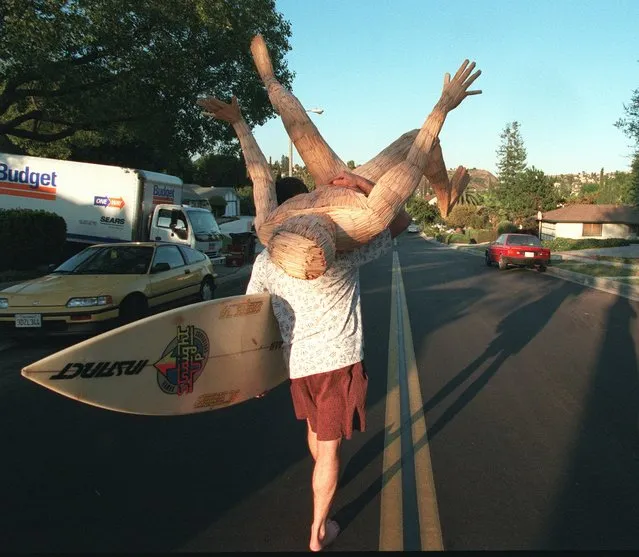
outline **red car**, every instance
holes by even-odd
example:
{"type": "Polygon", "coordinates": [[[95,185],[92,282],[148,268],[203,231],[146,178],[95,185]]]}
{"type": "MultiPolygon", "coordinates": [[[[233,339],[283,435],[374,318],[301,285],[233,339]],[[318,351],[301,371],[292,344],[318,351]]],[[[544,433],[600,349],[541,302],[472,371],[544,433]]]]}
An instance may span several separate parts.
{"type": "Polygon", "coordinates": [[[491,266],[495,262],[499,264],[499,269],[505,270],[509,265],[527,267],[536,267],[540,272],[544,272],[550,261],[551,256],[550,249],[542,247],[541,241],[535,235],[525,234],[508,233],[500,236],[493,242],[489,245],[485,252],[485,261],[487,266],[491,266]]]}

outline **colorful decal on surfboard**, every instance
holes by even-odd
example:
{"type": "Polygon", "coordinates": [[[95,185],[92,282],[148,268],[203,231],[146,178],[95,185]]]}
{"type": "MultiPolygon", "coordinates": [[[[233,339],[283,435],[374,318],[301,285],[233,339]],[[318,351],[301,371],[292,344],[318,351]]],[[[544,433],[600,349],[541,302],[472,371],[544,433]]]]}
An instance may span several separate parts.
{"type": "Polygon", "coordinates": [[[181,396],[192,392],[195,383],[201,374],[208,360],[210,344],[206,332],[192,325],[177,326],[177,335],[165,349],[161,357],[154,365],[157,370],[157,379],[159,387],[164,393],[181,396]]]}

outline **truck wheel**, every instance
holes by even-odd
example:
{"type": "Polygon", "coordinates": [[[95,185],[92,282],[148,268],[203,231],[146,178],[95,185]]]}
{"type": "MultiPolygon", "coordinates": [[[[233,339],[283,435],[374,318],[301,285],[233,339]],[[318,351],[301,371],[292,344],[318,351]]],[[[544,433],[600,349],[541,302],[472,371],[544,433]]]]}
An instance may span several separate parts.
{"type": "Polygon", "coordinates": [[[507,263],[502,256],[501,258],[500,256],[498,263],[499,269],[501,270],[505,270],[507,267],[507,263]]]}
{"type": "Polygon", "coordinates": [[[209,276],[206,276],[201,283],[199,297],[201,301],[208,301],[214,299],[215,284],[213,279],[209,276]]]}
{"type": "Polygon", "coordinates": [[[485,256],[485,263],[488,267],[492,266],[492,263],[490,257],[488,253],[486,253],[485,256]]]}
{"type": "Polygon", "coordinates": [[[140,294],[132,295],[124,299],[120,306],[119,316],[120,324],[123,325],[136,321],[146,316],[148,309],[148,303],[145,297],[140,294]]]}

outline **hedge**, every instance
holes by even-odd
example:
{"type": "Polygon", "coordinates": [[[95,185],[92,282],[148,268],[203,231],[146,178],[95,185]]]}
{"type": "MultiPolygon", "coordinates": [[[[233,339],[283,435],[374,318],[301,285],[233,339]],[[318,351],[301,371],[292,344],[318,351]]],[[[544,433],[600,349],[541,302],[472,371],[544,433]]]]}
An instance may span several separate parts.
{"type": "Polygon", "coordinates": [[[634,242],[625,239],[615,238],[607,238],[603,239],[591,238],[574,239],[568,238],[556,238],[552,240],[543,240],[542,245],[551,249],[551,251],[565,251],[598,248],[620,247],[629,245],[634,242]]]}
{"type": "Polygon", "coordinates": [[[63,251],[66,239],[66,223],[63,218],[56,214],[42,210],[12,209],[0,209],[0,270],[14,269],[19,270],[33,269],[39,266],[51,263],[58,263],[63,251]]]}

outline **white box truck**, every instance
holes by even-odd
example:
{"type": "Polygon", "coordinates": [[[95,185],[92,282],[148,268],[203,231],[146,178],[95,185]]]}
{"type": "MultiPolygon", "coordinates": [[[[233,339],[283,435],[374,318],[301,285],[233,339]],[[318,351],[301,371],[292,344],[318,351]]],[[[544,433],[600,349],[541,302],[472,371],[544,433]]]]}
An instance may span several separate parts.
{"type": "Polygon", "coordinates": [[[0,209],[18,208],[49,211],[60,215],[66,221],[68,241],[92,244],[107,242],[162,241],[185,244],[207,254],[214,263],[224,262],[225,257],[221,255],[222,237],[219,227],[210,210],[182,204],[182,180],[176,176],[130,168],[0,153],[0,209]]]}

